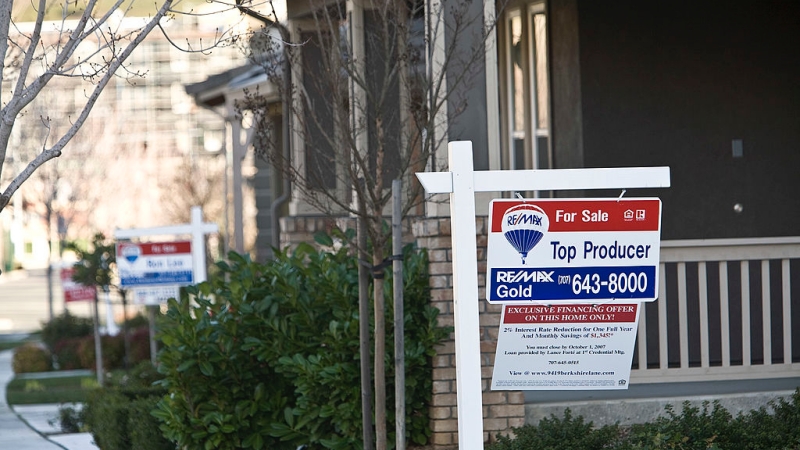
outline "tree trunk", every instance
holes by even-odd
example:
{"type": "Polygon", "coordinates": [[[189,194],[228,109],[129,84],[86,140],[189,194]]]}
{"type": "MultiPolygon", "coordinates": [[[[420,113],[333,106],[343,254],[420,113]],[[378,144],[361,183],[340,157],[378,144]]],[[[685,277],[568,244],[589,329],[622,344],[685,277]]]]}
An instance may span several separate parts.
{"type": "MultiPolygon", "coordinates": [[[[370,355],[370,319],[368,286],[369,282],[369,273],[364,264],[358,264],[359,292],[359,338],[361,374],[362,423],[363,450],[374,450],[374,441],[372,415],[372,401],[370,355]]],[[[366,252],[367,242],[367,233],[364,216],[362,214],[358,220],[357,232],[358,246],[358,256],[360,261],[366,262],[368,257],[366,252]]],[[[363,203],[358,206],[362,207],[363,203]]]]}
{"type": "Polygon", "coordinates": [[[102,388],[104,381],[103,370],[101,337],[99,329],[99,295],[95,291],[94,312],[94,325],[95,347],[97,382],[102,388]]]}
{"type": "MultiPolygon", "coordinates": [[[[376,432],[376,450],[386,450],[387,442],[386,415],[386,400],[385,349],[386,341],[385,332],[385,307],[383,270],[378,273],[373,273],[374,279],[373,283],[374,307],[374,322],[375,350],[374,354],[375,378],[375,410],[376,432]]],[[[383,247],[373,244],[373,266],[376,267],[383,263],[383,247]]]]}

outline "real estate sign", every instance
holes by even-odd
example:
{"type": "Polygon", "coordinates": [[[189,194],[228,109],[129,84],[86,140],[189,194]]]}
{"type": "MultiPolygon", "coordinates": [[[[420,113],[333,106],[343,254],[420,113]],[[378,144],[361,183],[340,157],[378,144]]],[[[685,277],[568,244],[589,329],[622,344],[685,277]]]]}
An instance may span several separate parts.
{"type": "Polygon", "coordinates": [[[64,295],[64,299],[65,303],[80,301],[91,301],[95,300],[96,291],[94,287],[86,286],[75,281],[72,278],[75,272],[74,267],[69,267],[67,268],[62,268],[60,275],[62,288],[64,295]]]}
{"type": "Polygon", "coordinates": [[[121,287],[128,288],[147,286],[170,285],[186,285],[194,283],[192,249],[191,241],[180,241],[178,242],[142,243],[123,242],[117,243],[117,256],[116,260],[119,273],[121,287]]]}
{"type": "Polygon", "coordinates": [[[636,301],[654,301],[658,291],[658,270],[660,247],[661,202],[656,198],[639,199],[541,199],[525,200],[495,199],[490,204],[490,227],[487,246],[487,300],[492,303],[516,303],[530,301],[541,301],[559,303],[591,302],[617,300],[636,301]]]}

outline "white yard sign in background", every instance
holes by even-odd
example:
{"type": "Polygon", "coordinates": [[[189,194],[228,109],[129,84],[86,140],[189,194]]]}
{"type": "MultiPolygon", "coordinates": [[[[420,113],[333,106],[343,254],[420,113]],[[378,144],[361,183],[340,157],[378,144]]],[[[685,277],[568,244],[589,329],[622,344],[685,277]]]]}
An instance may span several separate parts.
{"type": "Polygon", "coordinates": [[[134,300],[147,304],[156,304],[172,297],[177,297],[177,286],[200,283],[206,280],[206,255],[205,234],[218,232],[218,226],[213,223],[203,223],[202,208],[196,206],[191,208],[191,223],[159,227],[119,230],[114,231],[114,235],[117,240],[126,239],[117,243],[117,263],[123,287],[134,287],[134,300]],[[133,243],[127,239],[163,235],[191,235],[191,241],[185,241],[161,243],[133,243]]]}
{"type": "Polygon", "coordinates": [[[123,242],[117,244],[117,264],[119,272],[121,286],[125,288],[144,286],[169,285],[187,285],[193,283],[193,261],[191,241],[177,241],[175,242],[141,243],[123,242]]]}

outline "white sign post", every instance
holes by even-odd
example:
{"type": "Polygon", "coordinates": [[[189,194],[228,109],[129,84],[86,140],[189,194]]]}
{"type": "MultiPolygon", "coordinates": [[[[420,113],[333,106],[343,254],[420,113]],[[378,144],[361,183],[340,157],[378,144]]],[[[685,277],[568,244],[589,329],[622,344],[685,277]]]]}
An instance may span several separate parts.
{"type": "Polygon", "coordinates": [[[450,193],[453,264],[453,277],[459,446],[462,450],[483,449],[483,424],[480,356],[479,301],[475,212],[475,192],[513,191],[654,188],[669,187],[669,167],[530,170],[506,171],[474,171],[472,145],[470,141],[455,141],[448,144],[450,172],[417,173],[417,176],[428,194],[450,193]]]}

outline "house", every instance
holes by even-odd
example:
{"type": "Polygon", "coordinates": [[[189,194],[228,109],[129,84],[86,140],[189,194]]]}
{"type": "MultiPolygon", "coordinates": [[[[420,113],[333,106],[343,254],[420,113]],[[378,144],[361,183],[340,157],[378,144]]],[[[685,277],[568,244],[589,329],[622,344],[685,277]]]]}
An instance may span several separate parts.
{"type": "MultiPolygon", "coordinates": [[[[421,135],[433,152],[420,166],[442,170],[445,141],[472,140],[476,170],[646,166],[670,166],[672,182],[670,189],[628,191],[626,196],[658,196],[663,200],[661,286],[659,300],[646,306],[640,325],[629,392],[613,398],[596,393],[583,397],[568,393],[483,392],[485,437],[534,420],[570,400],[572,407],[603,401],[624,405],[625,410],[608,413],[614,418],[635,421],[652,412],[645,399],[669,396],[679,400],[704,394],[753,402],[731,407],[750,408],[774,394],[761,392],[790,390],[800,384],[800,308],[796,299],[800,272],[800,203],[795,200],[800,191],[800,84],[800,3],[771,0],[756,7],[743,1],[671,4],[626,0],[603,2],[590,0],[470,1],[453,6],[432,2],[404,2],[410,9],[401,25],[410,33],[406,48],[408,76],[445,81],[435,95],[419,98],[420,91],[399,88],[389,101],[400,102],[408,114],[385,128],[399,137],[385,146],[388,152],[421,135]],[[403,134],[422,109],[430,120],[424,132],[403,134]],[[469,64],[444,65],[460,54],[469,64]],[[429,107],[444,97],[439,109],[429,107]]],[[[325,226],[322,211],[300,194],[315,190],[339,191],[346,201],[351,187],[335,176],[348,165],[331,142],[348,125],[381,113],[377,110],[357,111],[369,81],[380,77],[383,55],[368,37],[380,16],[368,0],[326,1],[327,9],[313,9],[308,2],[289,2],[287,27],[292,42],[304,43],[293,52],[292,81],[306,90],[283,100],[319,108],[329,120],[304,121],[304,117],[283,117],[294,126],[287,150],[308,176],[293,184],[287,217],[281,218],[283,245],[325,226]],[[332,57],[315,38],[342,37],[344,59],[353,58],[358,83],[327,90],[312,77],[326,67],[320,62],[332,57]],[[320,30],[320,11],[336,14],[329,29],[320,30]]],[[[431,249],[433,302],[442,312],[442,323],[453,324],[447,205],[430,201],[419,213],[412,230],[418,243],[431,249]]],[[[449,341],[434,360],[433,441],[440,445],[456,444],[454,344],[449,341]]],[[[490,376],[500,310],[481,301],[484,377],[490,376]]],[[[369,154],[380,134],[365,128],[356,147],[369,154]]],[[[540,196],[618,196],[620,192],[534,192],[540,196]]],[[[479,245],[485,245],[486,218],[478,219],[479,245]]],[[[489,196],[476,205],[485,214],[489,196]]],[[[602,409],[595,403],[583,414],[602,409]]]]}

